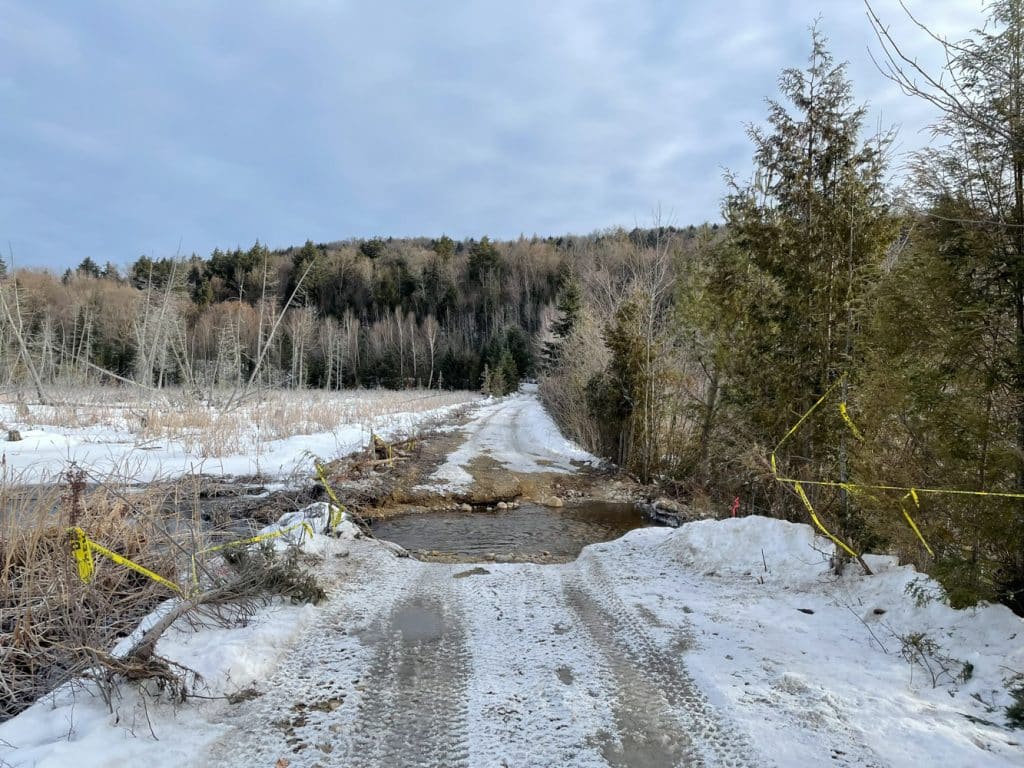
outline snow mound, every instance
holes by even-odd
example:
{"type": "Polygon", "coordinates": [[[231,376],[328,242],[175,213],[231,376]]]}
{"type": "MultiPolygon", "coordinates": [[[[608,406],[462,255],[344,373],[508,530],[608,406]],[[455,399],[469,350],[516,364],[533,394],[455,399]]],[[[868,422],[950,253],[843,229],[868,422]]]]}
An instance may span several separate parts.
{"type": "Polygon", "coordinates": [[[679,563],[695,570],[710,571],[720,574],[742,574],[755,573],[768,579],[816,579],[828,571],[830,560],[834,553],[834,545],[828,540],[816,534],[810,526],[757,516],[714,521],[707,520],[688,523],[675,530],[665,545],[679,563]]]}
{"type": "MultiPolygon", "coordinates": [[[[327,532],[331,522],[332,506],[326,502],[316,502],[299,510],[282,515],[276,522],[261,529],[258,536],[276,535],[276,546],[283,547],[290,545],[299,545],[308,551],[316,551],[322,548],[324,542],[320,540],[320,534],[327,532]],[[311,529],[314,536],[308,535],[311,529]]],[[[360,530],[350,518],[346,510],[330,532],[333,538],[352,540],[361,536],[360,530]]]]}

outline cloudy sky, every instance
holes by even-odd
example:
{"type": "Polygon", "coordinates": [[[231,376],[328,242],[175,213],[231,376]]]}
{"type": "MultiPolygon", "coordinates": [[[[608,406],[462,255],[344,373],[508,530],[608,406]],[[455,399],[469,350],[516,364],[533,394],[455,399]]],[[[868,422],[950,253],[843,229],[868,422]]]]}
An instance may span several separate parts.
{"type": "MultiPolygon", "coordinates": [[[[723,168],[747,172],[750,152],[743,124],[761,121],[781,68],[805,63],[810,24],[818,15],[837,58],[848,61],[857,96],[872,106],[872,121],[901,126],[900,149],[912,149],[927,141],[928,109],[900,94],[877,72],[866,51],[877,48],[860,0],[735,0],[721,4],[668,0],[504,0],[215,2],[204,0],[153,2],[0,0],[0,242],[8,262],[8,241],[18,265],[73,266],[87,256],[123,266],[141,255],[206,254],[215,246],[247,246],[257,239],[272,246],[380,235],[514,236],[581,233],[614,226],[647,225],[660,208],[662,219],[679,225],[717,219],[723,168]]],[[[906,0],[908,6],[944,35],[961,36],[981,21],[981,0],[906,0]]],[[[932,46],[911,28],[895,0],[875,0],[875,8],[922,61],[938,62],[932,46]]]]}

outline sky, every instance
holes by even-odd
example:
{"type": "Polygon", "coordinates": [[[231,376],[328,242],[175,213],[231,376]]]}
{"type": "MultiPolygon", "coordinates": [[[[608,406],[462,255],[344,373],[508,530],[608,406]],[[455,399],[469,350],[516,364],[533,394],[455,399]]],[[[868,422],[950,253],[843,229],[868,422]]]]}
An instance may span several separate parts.
{"type": "MultiPolygon", "coordinates": [[[[847,61],[856,96],[870,105],[870,124],[899,127],[898,152],[926,144],[933,113],[880,75],[868,53],[879,48],[859,0],[735,0],[723,4],[678,0],[504,0],[216,2],[205,0],[154,2],[0,0],[0,243],[5,261],[62,270],[87,258],[124,266],[141,256],[163,257],[262,242],[272,247],[376,236],[531,237],[667,223],[680,226],[718,219],[725,168],[747,176],[752,150],[744,126],[762,122],[782,68],[806,64],[810,25],[817,17],[837,59],[847,61]]],[[[959,39],[984,20],[981,0],[905,0],[908,7],[937,32],[959,39]]],[[[910,24],[896,0],[875,0],[874,8],[911,53],[936,68],[940,62],[935,46],[910,24]]]]}

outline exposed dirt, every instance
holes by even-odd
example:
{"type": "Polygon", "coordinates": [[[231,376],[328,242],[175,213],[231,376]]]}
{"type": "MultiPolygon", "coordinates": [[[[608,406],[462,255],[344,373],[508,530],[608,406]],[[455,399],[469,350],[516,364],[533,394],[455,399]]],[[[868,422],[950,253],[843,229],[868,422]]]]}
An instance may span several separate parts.
{"type": "MultiPolygon", "coordinates": [[[[465,490],[451,491],[431,480],[434,474],[472,435],[475,428],[470,416],[463,413],[454,424],[429,430],[392,445],[377,440],[362,451],[329,462],[325,467],[328,480],[338,498],[354,513],[368,523],[400,515],[459,510],[493,510],[500,504],[535,504],[554,507],[580,502],[644,502],[651,494],[650,488],[639,484],[610,465],[594,466],[572,461],[572,473],[553,466],[551,471],[517,472],[483,451],[463,467],[473,479],[465,490]]],[[[322,483],[312,477],[290,488],[266,492],[257,478],[243,478],[229,484],[220,478],[198,478],[202,517],[218,527],[238,526],[244,520],[266,525],[298,506],[327,498],[322,483]]],[[[541,457],[534,462],[543,467],[547,463],[541,457]]]]}
{"type": "MultiPolygon", "coordinates": [[[[490,456],[482,454],[474,458],[466,468],[474,480],[469,490],[450,492],[430,487],[429,479],[446,460],[467,438],[461,428],[418,434],[412,450],[403,452],[392,461],[369,464],[365,452],[332,462],[328,467],[330,483],[341,500],[352,506],[366,519],[380,519],[396,515],[455,509],[464,505],[484,509],[502,502],[530,502],[558,507],[570,500],[635,501],[644,499],[649,491],[646,487],[636,483],[613,467],[594,468],[580,464],[572,475],[558,471],[529,473],[512,471],[490,456]]],[[[320,495],[323,489],[313,485],[313,493],[320,495]]]]}

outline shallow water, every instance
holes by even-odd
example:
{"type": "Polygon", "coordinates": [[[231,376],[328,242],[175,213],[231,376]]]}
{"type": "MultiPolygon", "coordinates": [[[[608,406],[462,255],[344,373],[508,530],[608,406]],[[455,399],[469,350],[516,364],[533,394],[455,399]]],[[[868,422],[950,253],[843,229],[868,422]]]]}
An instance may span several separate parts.
{"type": "Polygon", "coordinates": [[[492,554],[497,558],[552,560],[572,560],[587,545],[616,539],[631,530],[654,525],[636,505],[624,503],[587,502],[554,509],[525,503],[517,509],[467,512],[458,511],[404,515],[374,522],[371,526],[375,537],[395,542],[413,553],[437,553],[445,558],[466,561],[482,561],[492,554]]]}

